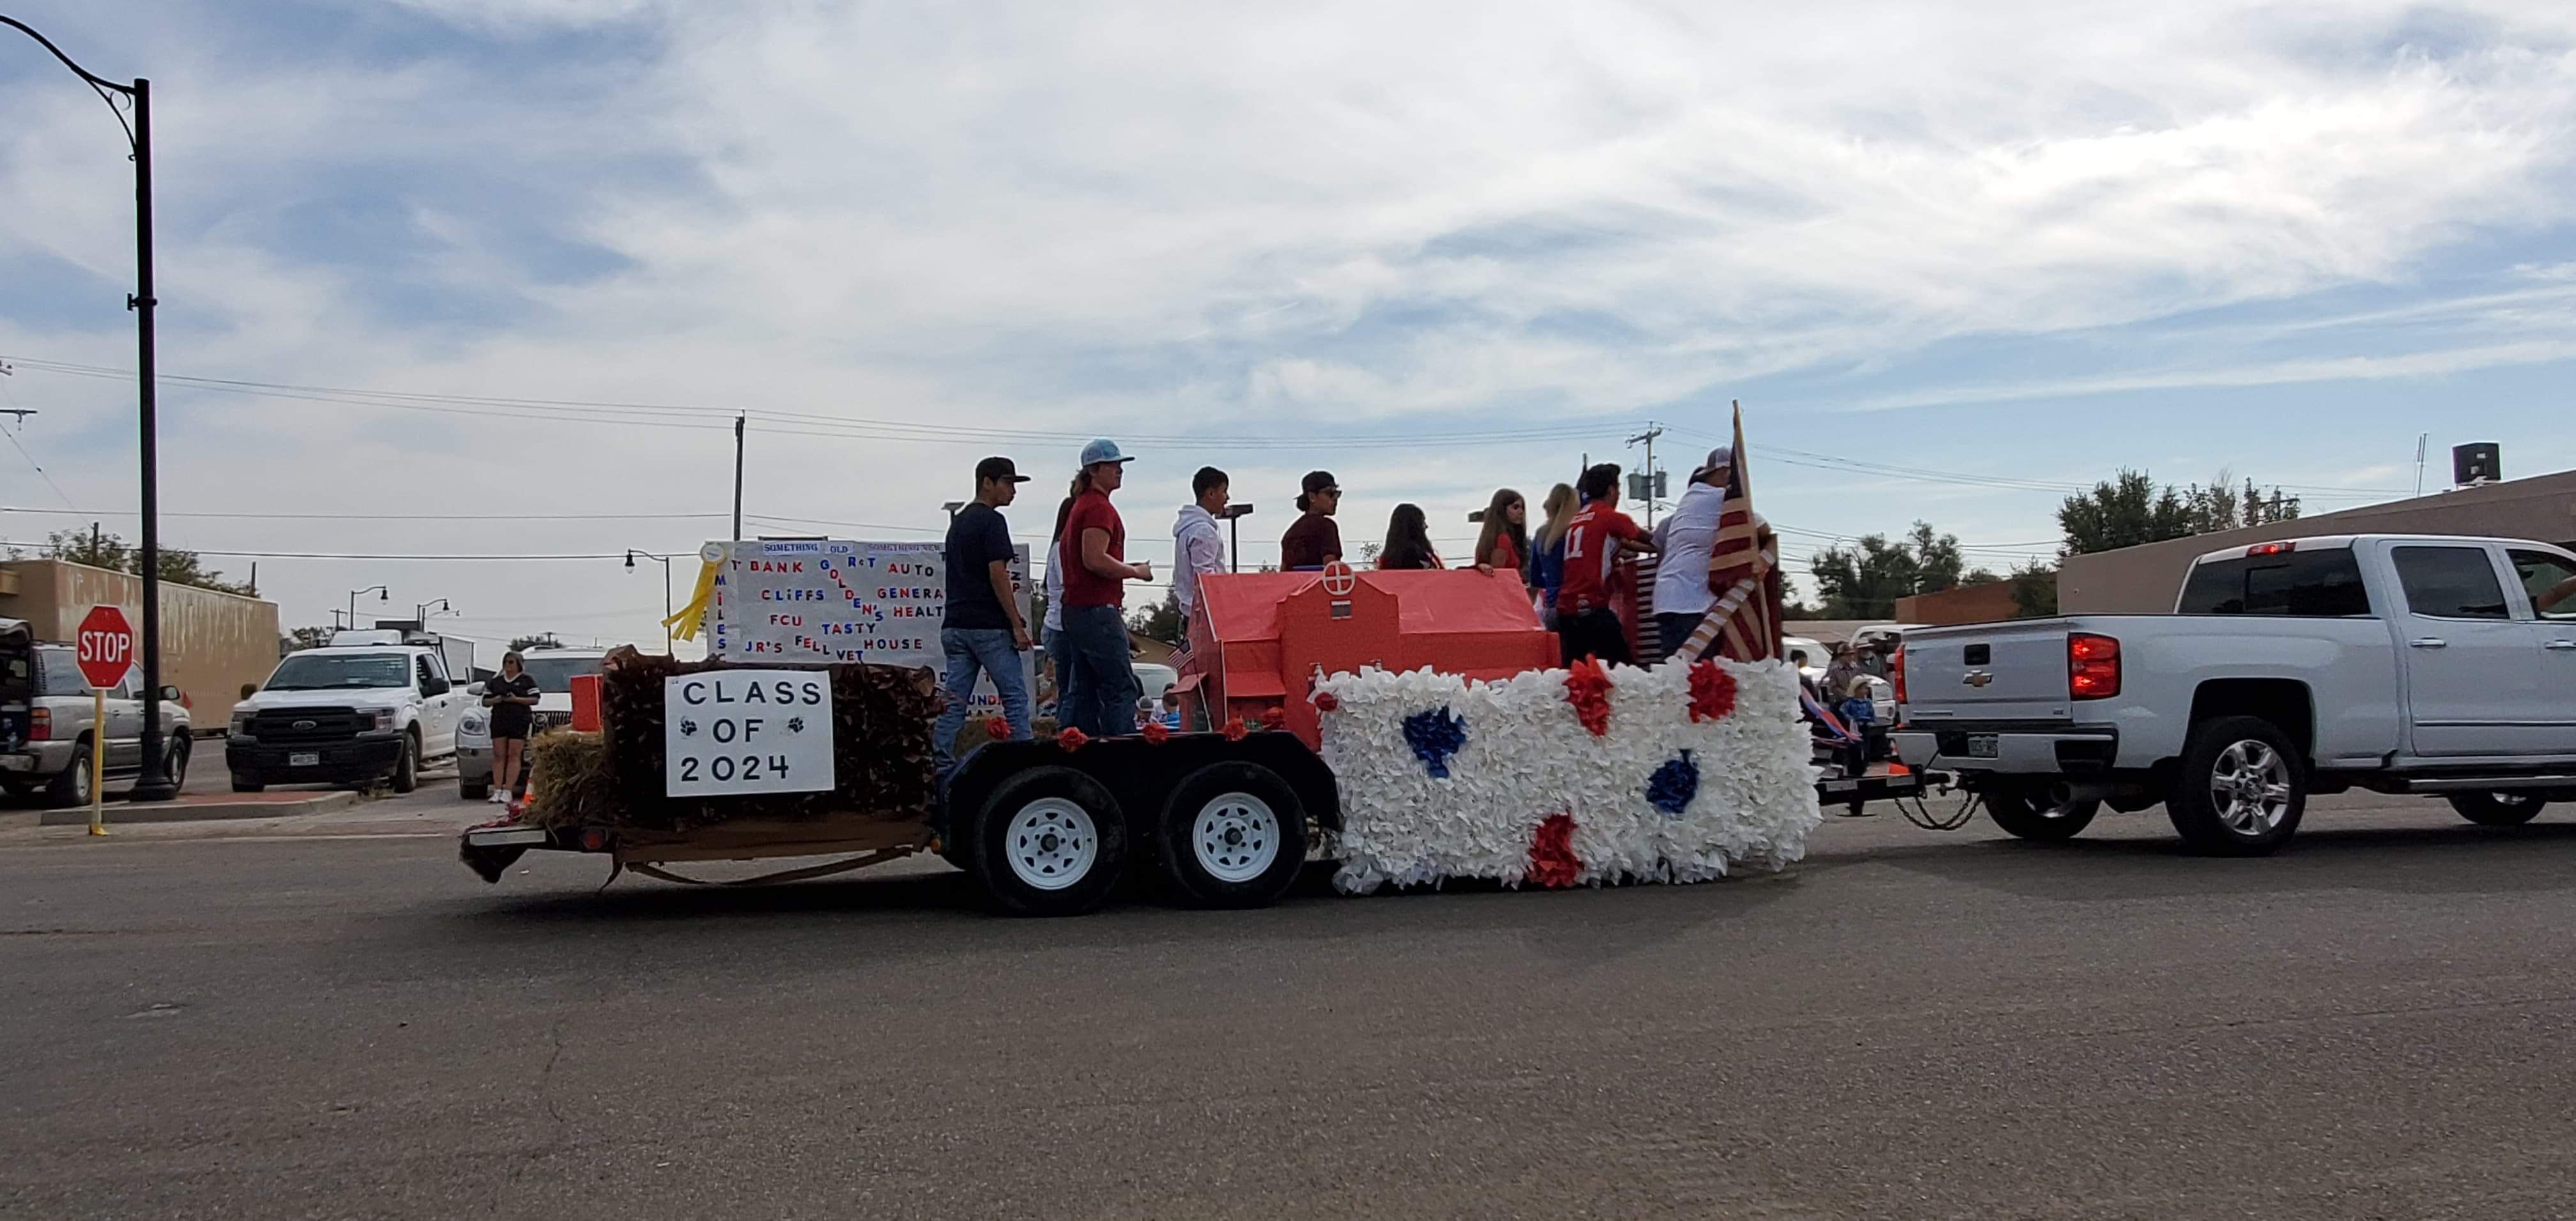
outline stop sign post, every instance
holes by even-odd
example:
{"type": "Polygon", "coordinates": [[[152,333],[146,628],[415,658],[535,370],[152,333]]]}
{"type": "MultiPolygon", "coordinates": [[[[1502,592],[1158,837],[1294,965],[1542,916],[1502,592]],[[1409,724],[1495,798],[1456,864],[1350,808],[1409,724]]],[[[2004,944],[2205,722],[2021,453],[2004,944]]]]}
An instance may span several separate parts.
{"type": "Polygon", "coordinates": [[[105,691],[121,682],[133,664],[134,634],[121,609],[112,605],[94,606],[80,622],[76,637],[76,663],[85,680],[93,689],[93,716],[90,735],[91,801],[90,836],[106,835],[103,825],[103,771],[104,739],[107,723],[104,706],[105,691]]]}

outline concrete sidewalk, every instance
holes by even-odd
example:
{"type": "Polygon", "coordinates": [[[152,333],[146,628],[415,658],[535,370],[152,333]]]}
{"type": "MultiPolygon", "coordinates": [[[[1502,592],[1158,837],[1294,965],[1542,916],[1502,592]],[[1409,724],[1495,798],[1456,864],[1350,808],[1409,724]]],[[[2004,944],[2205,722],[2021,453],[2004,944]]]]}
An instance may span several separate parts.
{"type": "MultiPolygon", "coordinates": [[[[102,815],[107,825],[166,823],[292,817],[325,813],[355,807],[368,799],[367,794],[352,790],[330,791],[305,790],[252,793],[186,794],[167,802],[134,803],[122,800],[109,800],[102,815]]],[[[90,818],[88,806],[40,811],[39,824],[46,826],[86,825],[90,818]]]]}

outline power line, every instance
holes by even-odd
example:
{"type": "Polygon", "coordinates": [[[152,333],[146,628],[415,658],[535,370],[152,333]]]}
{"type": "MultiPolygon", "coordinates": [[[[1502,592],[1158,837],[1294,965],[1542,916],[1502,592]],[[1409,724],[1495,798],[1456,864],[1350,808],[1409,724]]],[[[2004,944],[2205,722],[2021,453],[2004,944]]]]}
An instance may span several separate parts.
{"type": "MultiPolygon", "coordinates": [[[[421,513],[395,514],[346,514],[255,512],[162,512],[160,516],[205,519],[285,520],[446,521],[547,521],[725,519],[726,513],[529,513],[483,514],[421,513]]],[[[19,513],[61,516],[139,516],[138,512],[125,510],[95,511],[76,509],[57,510],[0,505],[0,513],[19,513]]]]}
{"type": "MultiPolygon", "coordinates": [[[[199,556],[224,558],[383,561],[544,561],[621,560],[628,554],[624,550],[596,553],[527,554],[378,554],[286,552],[258,550],[214,550],[171,546],[166,550],[187,552],[199,556]]],[[[45,544],[24,541],[0,540],[0,547],[41,547],[45,544]]]]}

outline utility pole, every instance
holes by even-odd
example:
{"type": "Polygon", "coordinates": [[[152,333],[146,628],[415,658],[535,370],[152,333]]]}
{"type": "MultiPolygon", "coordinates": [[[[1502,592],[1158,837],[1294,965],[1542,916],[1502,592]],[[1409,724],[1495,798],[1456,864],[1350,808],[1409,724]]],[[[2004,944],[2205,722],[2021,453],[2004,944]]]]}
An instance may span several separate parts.
{"type": "Polygon", "coordinates": [[[1654,463],[1653,442],[1665,432],[1662,427],[1649,420],[1647,429],[1639,435],[1627,439],[1627,445],[1644,445],[1645,463],[1642,484],[1646,509],[1646,527],[1652,529],[1656,504],[1656,469],[1654,463]]]}
{"type": "Polygon", "coordinates": [[[2429,433],[2420,433],[2415,457],[2417,469],[2417,475],[2414,494],[2418,499],[2422,496],[2429,438],[2429,433]]]}
{"type": "Polygon", "coordinates": [[[734,430],[737,445],[731,540],[738,541],[742,538],[742,508],[745,436],[747,413],[738,413],[734,430]]]}

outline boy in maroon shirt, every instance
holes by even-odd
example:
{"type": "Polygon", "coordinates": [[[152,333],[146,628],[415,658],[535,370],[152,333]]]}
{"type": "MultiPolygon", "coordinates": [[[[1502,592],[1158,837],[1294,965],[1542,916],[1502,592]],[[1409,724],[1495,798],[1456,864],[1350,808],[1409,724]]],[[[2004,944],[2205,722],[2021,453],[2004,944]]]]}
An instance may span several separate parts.
{"type": "Polygon", "coordinates": [[[1130,461],[1111,440],[1094,440],[1081,451],[1081,468],[1087,484],[1070,510],[1059,544],[1064,573],[1062,628],[1070,664],[1060,677],[1059,724],[1097,738],[1135,732],[1135,705],[1141,691],[1130,661],[1130,645],[1123,614],[1123,581],[1151,581],[1151,564],[1124,561],[1124,523],[1108,498],[1123,482],[1124,463],[1130,461]]]}
{"type": "Polygon", "coordinates": [[[1565,664],[1589,655],[1609,664],[1634,664],[1626,635],[1609,599],[1610,579],[1614,564],[1621,556],[1653,552],[1647,533],[1630,516],[1618,511],[1620,467],[1605,463],[1587,469],[1577,487],[1588,500],[1565,532],[1565,558],[1557,605],[1562,659],[1565,664]]]}

